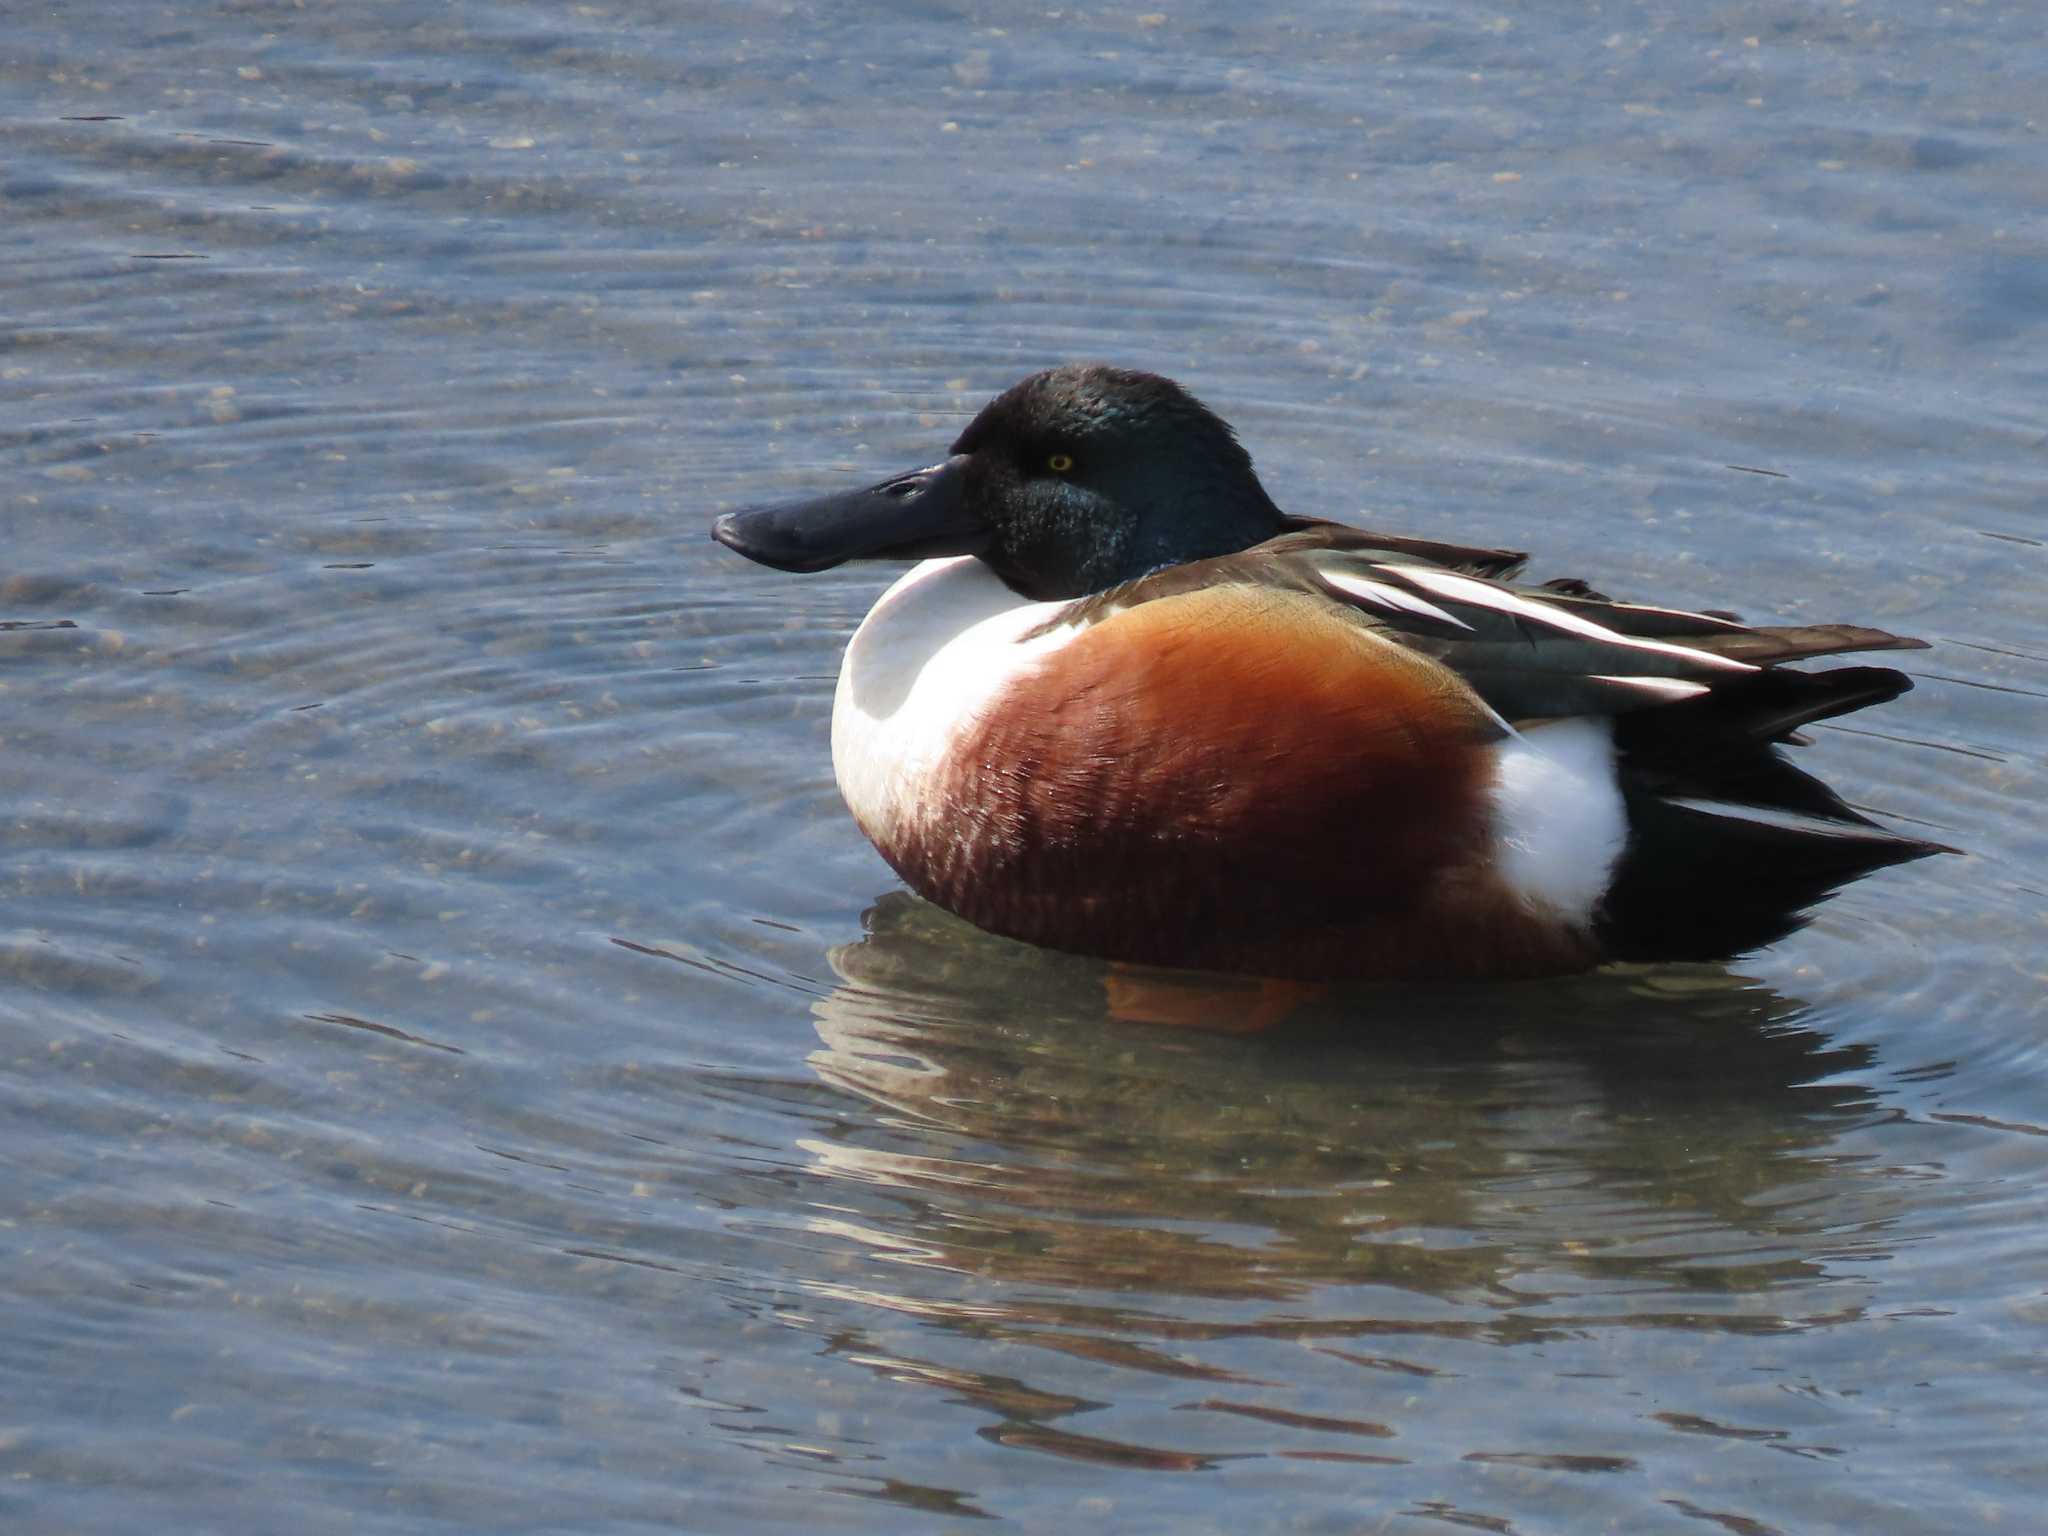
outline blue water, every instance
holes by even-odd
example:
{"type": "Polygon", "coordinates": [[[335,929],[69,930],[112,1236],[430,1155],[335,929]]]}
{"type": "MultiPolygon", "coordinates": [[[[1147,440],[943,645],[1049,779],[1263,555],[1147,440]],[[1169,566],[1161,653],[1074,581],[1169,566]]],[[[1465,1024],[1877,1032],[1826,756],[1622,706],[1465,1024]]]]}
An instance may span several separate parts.
{"type": "Polygon", "coordinates": [[[2048,844],[2042,740],[2048,717],[2048,158],[2039,110],[2048,49],[2028,8],[1302,5],[1283,13],[785,5],[146,6],[103,0],[9,19],[0,75],[0,952],[0,1520],[35,1531],[964,1530],[979,1520],[1121,1531],[1904,1532],[2026,1528],[2040,1497],[2048,1226],[2048,844]],[[1735,965],[1621,971],[1553,984],[1344,995],[1277,1036],[1231,1037],[1128,1024],[1100,967],[987,938],[906,896],[839,808],[825,738],[839,647],[891,572],[856,566],[799,581],[742,564],[705,537],[719,510],[928,462],[985,398],[1038,366],[1087,356],[1172,373],[1235,422],[1288,509],[1535,551],[1534,573],[1772,622],[1858,620],[1928,637],[1906,699],[1817,731],[1803,761],[1894,824],[1967,850],[1862,882],[1798,937],[1735,965]]]}

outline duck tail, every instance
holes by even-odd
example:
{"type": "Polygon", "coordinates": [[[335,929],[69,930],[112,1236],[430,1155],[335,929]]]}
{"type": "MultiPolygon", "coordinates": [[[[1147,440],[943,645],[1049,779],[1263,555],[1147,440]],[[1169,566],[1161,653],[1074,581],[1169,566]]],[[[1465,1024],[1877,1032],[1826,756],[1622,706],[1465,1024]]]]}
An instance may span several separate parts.
{"type": "Polygon", "coordinates": [[[1848,805],[1833,789],[1788,762],[1779,744],[1799,742],[1799,727],[1895,698],[1911,688],[1911,679],[1893,669],[1858,666],[1810,674],[1773,667],[1695,701],[1626,715],[1616,720],[1617,773],[1629,827],[1625,845],[1593,922],[1606,954],[1617,960],[1721,960],[1776,941],[1807,923],[1812,905],[1876,869],[1956,849],[1888,832],[1848,805]]]}

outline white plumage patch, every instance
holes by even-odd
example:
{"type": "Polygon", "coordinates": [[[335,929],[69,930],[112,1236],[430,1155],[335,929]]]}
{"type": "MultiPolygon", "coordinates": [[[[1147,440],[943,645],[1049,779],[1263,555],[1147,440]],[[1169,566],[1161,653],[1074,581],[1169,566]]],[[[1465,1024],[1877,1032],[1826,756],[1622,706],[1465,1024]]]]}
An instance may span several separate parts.
{"type": "Polygon", "coordinates": [[[1611,726],[1605,718],[1576,718],[1522,730],[1498,744],[1493,798],[1497,869],[1524,903],[1586,925],[1609,884],[1626,839],[1627,819],[1617,777],[1611,726]]]}
{"type": "Polygon", "coordinates": [[[981,717],[1011,680],[1080,632],[1066,625],[1027,641],[1020,639],[1066,606],[1058,602],[1029,602],[1014,594],[976,557],[959,557],[921,562],[895,583],[876,604],[851,639],[840,671],[833,715],[833,762],[841,793],[864,834],[885,845],[906,818],[917,813],[927,786],[955,740],[981,717]]]}
{"type": "Polygon", "coordinates": [[[1711,691],[1707,685],[1678,679],[1628,675],[1589,674],[1590,680],[1622,686],[1651,698],[1667,702],[1676,702],[1700,696],[1711,691]]]}
{"type": "Polygon", "coordinates": [[[1326,582],[1353,598],[1373,606],[1412,613],[1470,632],[1471,626],[1428,600],[1390,585],[1353,575],[1331,566],[1318,566],[1315,573],[1326,582]]]}
{"type": "Polygon", "coordinates": [[[1564,609],[1535,601],[1488,582],[1421,565],[1398,567],[1402,577],[1447,599],[1493,610],[1551,628],[1644,652],[1679,657],[1699,666],[1746,673],[1758,670],[1754,665],[1689,647],[1620,633],[1564,609]]]}

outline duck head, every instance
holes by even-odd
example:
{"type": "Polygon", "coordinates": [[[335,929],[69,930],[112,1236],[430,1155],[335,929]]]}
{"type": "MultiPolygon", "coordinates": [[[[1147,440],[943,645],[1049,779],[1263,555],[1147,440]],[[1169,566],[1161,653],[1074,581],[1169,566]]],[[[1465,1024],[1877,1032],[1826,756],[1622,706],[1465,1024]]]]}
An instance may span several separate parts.
{"type": "Polygon", "coordinates": [[[1231,428],[1175,382],[1157,375],[1094,364],[1064,366],[1028,377],[991,401],[955,441],[946,460],[853,492],[726,514],[712,528],[716,540],[755,561],[788,571],[815,572],[855,559],[912,560],[948,555],[978,555],[1011,589],[1032,600],[1070,599],[1098,592],[1161,567],[1246,549],[1283,531],[1287,521],[1264,491],[1231,428]]]}

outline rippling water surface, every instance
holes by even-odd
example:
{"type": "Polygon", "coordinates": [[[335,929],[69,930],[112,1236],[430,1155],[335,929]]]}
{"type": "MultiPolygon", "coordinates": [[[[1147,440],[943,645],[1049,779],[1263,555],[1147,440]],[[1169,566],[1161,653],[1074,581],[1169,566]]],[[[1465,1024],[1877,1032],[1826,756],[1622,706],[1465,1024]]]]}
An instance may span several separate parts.
{"type": "MultiPolygon", "coordinates": [[[[2048,846],[2042,744],[2048,716],[2048,176],[2039,21],[2024,6],[1306,5],[1263,18],[1207,1],[1161,13],[901,5],[147,5],[108,0],[10,19],[0,71],[0,1153],[0,1518],[21,1531],[954,1530],[991,1516],[1028,1529],[1901,1532],[2029,1528],[2039,1507],[2048,1262],[2048,846]],[[1180,376],[1239,426],[1283,506],[1537,551],[1536,572],[1771,621],[1854,618],[1928,636],[1907,699],[1818,732],[1807,759],[1875,813],[1967,850],[1861,883],[1799,937],[1736,965],[1329,998],[1277,1034],[1148,1025],[1178,990],[984,937],[906,896],[839,809],[825,739],[838,649],[889,573],[859,566],[798,582],[740,564],[704,536],[722,508],[929,461],[985,397],[1039,365],[1098,356],[1180,376]]],[[[1180,982],[1213,1012],[1252,1022],[1264,998],[1180,982]]]]}

